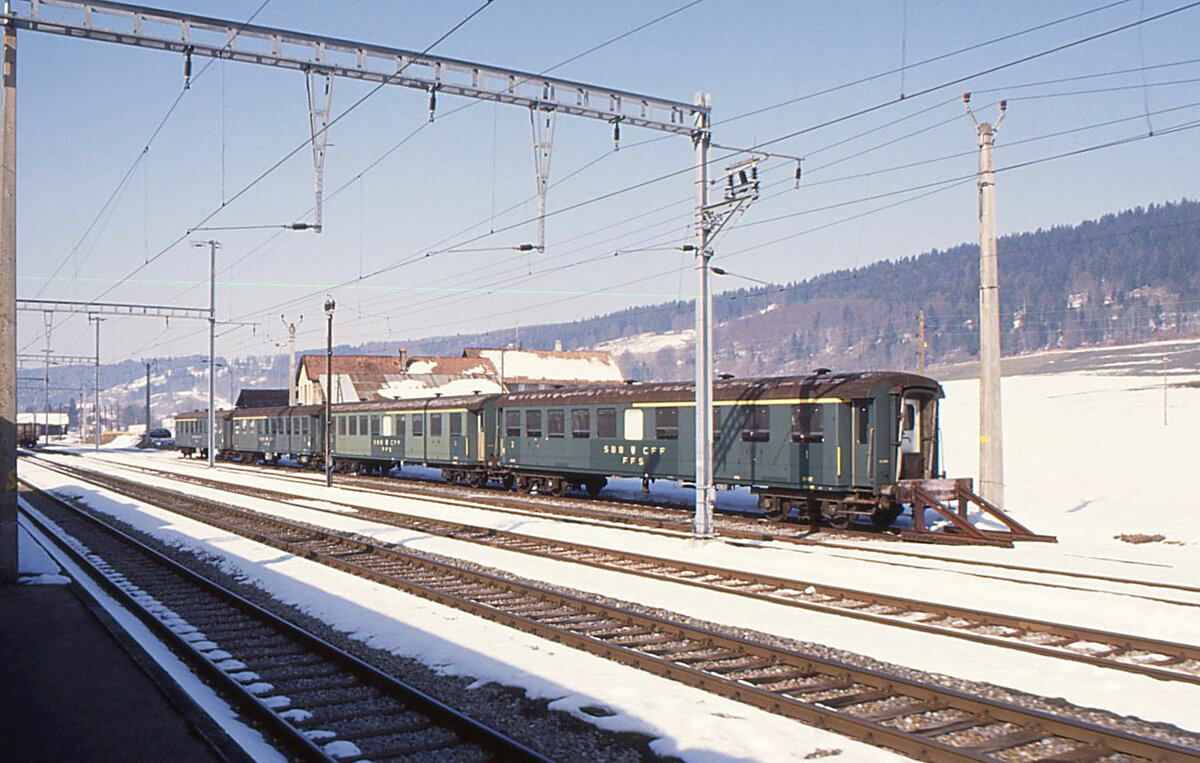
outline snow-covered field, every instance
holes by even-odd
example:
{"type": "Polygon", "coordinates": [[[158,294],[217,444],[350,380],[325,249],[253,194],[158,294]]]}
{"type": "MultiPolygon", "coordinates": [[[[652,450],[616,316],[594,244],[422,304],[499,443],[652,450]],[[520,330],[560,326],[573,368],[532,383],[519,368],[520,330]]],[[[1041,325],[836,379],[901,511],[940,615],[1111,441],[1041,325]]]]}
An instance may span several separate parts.
{"type": "MultiPolygon", "coordinates": [[[[1200,375],[1174,375],[1163,422],[1163,384],[1145,376],[1070,374],[1009,377],[1003,381],[1007,509],[1035,532],[1058,535],[1059,544],[1023,544],[1014,549],[912,546],[930,559],[888,557],[895,544],[864,542],[861,550],[764,544],[752,547],[641,534],[626,529],[558,523],[475,508],[455,509],[411,499],[326,489],[316,479],[309,488],[219,467],[215,477],[305,494],[309,499],[282,504],[239,498],[248,507],[354,530],[390,542],[474,561],[526,576],[725,623],[834,646],[912,667],[977,680],[1200,731],[1200,688],[1156,681],[932,635],[897,633],[886,627],[562,563],[371,524],[348,513],[314,515],[311,508],[331,499],[437,516],[531,534],[788,576],[804,581],[877,589],[908,596],[1191,643],[1200,639],[1200,594],[1162,588],[1154,584],[1200,586],[1200,524],[1189,500],[1200,439],[1200,375]],[[1062,579],[1059,587],[1032,585],[1035,575],[998,568],[966,568],[954,561],[966,559],[1141,579],[1145,586],[1062,579]],[[1163,539],[1136,545],[1116,538],[1121,534],[1162,535],[1163,539]]],[[[886,760],[894,755],[480,620],[227,534],[90,488],[22,462],[23,478],[77,496],[172,543],[215,556],[247,580],[375,647],[417,658],[443,672],[517,686],[590,723],[656,736],[653,749],[691,761],[798,760],[817,750],[841,750],[840,760],[886,760]],[[607,707],[614,715],[598,719],[579,710],[592,704],[607,707]]],[[[945,465],[951,477],[974,475],[977,456],[976,382],[948,382],[942,417],[945,465]]],[[[132,460],[205,473],[204,465],[169,453],[108,449],[89,459],[111,465],[132,460]]],[[[722,493],[719,500],[745,501],[744,495],[722,493]]]]}

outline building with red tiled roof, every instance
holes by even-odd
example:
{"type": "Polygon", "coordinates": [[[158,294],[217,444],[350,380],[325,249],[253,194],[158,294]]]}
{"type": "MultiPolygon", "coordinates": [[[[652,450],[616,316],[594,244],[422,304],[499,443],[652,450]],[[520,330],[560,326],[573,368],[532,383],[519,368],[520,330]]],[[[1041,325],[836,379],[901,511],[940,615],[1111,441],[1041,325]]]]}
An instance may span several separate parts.
{"type": "Polygon", "coordinates": [[[396,356],[333,356],[332,385],[325,384],[326,358],[322,355],[306,355],[301,358],[297,370],[297,403],[302,404],[320,404],[324,402],[324,389],[331,388],[333,402],[354,402],[371,400],[424,398],[436,394],[444,396],[558,388],[568,386],[624,383],[624,376],[608,352],[580,351],[467,348],[460,357],[410,357],[404,349],[396,356]]]}
{"type": "Polygon", "coordinates": [[[370,400],[421,398],[437,393],[444,396],[498,392],[501,388],[490,363],[483,359],[459,357],[409,357],[403,349],[397,356],[334,356],[332,360],[332,384],[326,384],[326,356],[308,355],[302,357],[297,369],[297,400],[299,404],[319,404],[325,401],[325,389],[331,388],[333,402],[354,402],[370,400]]]}
{"type": "Polygon", "coordinates": [[[624,384],[624,376],[610,353],[601,351],[582,351],[468,348],[463,351],[463,357],[488,359],[506,390],[515,391],[550,389],[570,386],[604,384],[624,384]]]}

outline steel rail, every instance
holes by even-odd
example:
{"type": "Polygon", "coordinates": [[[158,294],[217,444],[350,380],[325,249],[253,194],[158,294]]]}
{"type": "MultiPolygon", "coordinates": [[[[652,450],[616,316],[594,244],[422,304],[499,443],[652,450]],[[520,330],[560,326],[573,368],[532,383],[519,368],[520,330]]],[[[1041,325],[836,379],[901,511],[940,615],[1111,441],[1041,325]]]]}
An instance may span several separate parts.
{"type": "MultiPolygon", "coordinates": [[[[820,532],[837,536],[889,541],[887,548],[870,548],[823,539],[812,539],[813,527],[794,534],[786,532],[795,525],[774,525],[768,530],[745,530],[721,527],[721,537],[727,540],[761,542],[775,541],[797,545],[852,551],[938,562],[949,562],[969,567],[980,567],[1103,582],[1200,593],[1200,586],[1067,570],[1046,569],[997,561],[993,558],[982,560],[953,558],[914,551],[895,536],[821,528],[820,532]]],[[[570,517],[671,531],[673,527],[689,532],[692,512],[668,506],[611,500],[607,503],[624,510],[642,508],[660,512],[669,511],[687,518],[676,521],[659,516],[629,517],[607,513],[603,509],[570,507],[557,503],[546,507],[542,501],[502,494],[497,498],[485,490],[489,502],[484,507],[521,511],[537,514],[562,514],[570,517]]],[[[452,497],[452,486],[418,480],[359,476],[344,478],[340,489],[377,495],[418,497],[451,505],[461,505],[464,499],[452,497]]],[[[313,484],[298,468],[278,467],[278,478],[296,481],[300,484],[313,484]]],[[[761,520],[755,518],[734,522],[735,518],[747,516],[740,512],[729,512],[723,519],[733,524],[746,526],[761,520]]],[[[227,463],[226,468],[255,472],[275,471],[245,464],[227,463]]],[[[185,478],[180,473],[123,464],[123,468],[144,469],[176,478],[185,478]]],[[[591,506],[604,505],[604,501],[566,497],[555,501],[579,502],[591,506]]],[[[1184,604],[1182,602],[1158,599],[1166,603],[1184,604]]],[[[679,532],[670,532],[671,537],[678,537],[679,532]]]]}
{"type": "MultiPolygon", "coordinates": [[[[416,498],[443,504],[501,511],[527,516],[551,515],[564,522],[584,521],[641,527],[643,532],[676,538],[690,531],[690,523],[666,521],[653,515],[629,518],[625,515],[608,513],[600,509],[581,509],[562,505],[563,501],[597,505],[606,503],[592,499],[558,498],[551,506],[540,500],[485,491],[476,495],[488,502],[473,502],[457,496],[455,487],[417,479],[397,480],[393,478],[365,477],[343,477],[339,490],[374,495],[416,498]]],[[[721,529],[720,537],[730,544],[777,542],[798,546],[866,553],[996,570],[1004,570],[1042,575],[1200,594],[1200,587],[1166,581],[1131,578],[1069,570],[1041,568],[984,559],[952,558],[910,550],[895,536],[831,530],[832,535],[890,541],[886,547],[866,547],[813,537],[811,531],[791,535],[769,531],[721,529]]],[[[302,469],[283,466],[269,470],[245,464],[225,463],[222,468],[240,471],[273,473],[273,478],[309,485],[313,484],[302,469]]],[[[129,470],[139,470],[182,480],[193,479],[178,472],[109,461],[112,465],[129,470]]],[[[643,509],[682,512],[667,506],[609,500],[608,504],[619,510],[643,509]]],[[[1200,608],[1199,604],[1141,594],[1131,594],[1137,597],[1163,603],[1200,608]]],[[[38,459],[48,451],[24,454],[38,459]]],[[[744,515],[739,512],[730,512],[724,520],[744,515]]],[[[737,523],[746,526],[761,520],[753,519],[737,523]]],[[[1036,581],[1011,580],[1040,586],[1036,581]]]]}
{"type": "MultiPolygon", "coordinates": [[[[367,508],[342,501],[328,499],[323,502],[353,509],[356,518],[522,553],[742,596],[747,598],[916,631],[941,635],[1150,677],[1200,685],[1200,647],[1192,645],[1120,633],[847,588],[598,547],[404,513],[396,510],[367,508]],[[1069,645],[1082,642],[1105,645],[1106,651],[1071,650],[1069,645]],[[1135,662],[1118,659],[1130,652],[1141,652],[1143,659],[1161,658],[1154,662],[1135,662]],[[1050,637],[1050,643],[1023,641],[1021,637],[1050,637]],[[1191,662],[1194,672],[1165,668],[1191,662]],[[975,632],[981,628],[1008,629],[1012,633],[975,632]],[[871,611],[867,608],[882,608],[887,612],[871,611]],[[920,619],[906,617],[920,614],[920,619]]],[[[304,498],[294,494],[224,482],[208,478],[172,474],[172,479],[271,501],[288,502],[304,498]]],[[[344,512],[303,505],[306,510],[345,517],[344,512]]]]}
{"type": "MultiPolygon", "coordinates": [[[[21,483],[45,500],[83,520],[91,526],[133,549],[186,585],[194,586],[294,641],[300,643],[389,696],[397,698],[411,711],[422,715],[503,759],[549,763],[549,759],[501,733],[479,722],[262,607],[170,558],[124,531],[21,479],[21,483]]],[[[153,613],[136,597],[97,567],[85,554],[64,541],[56,530],[33,513],[22,511],[23,516],[56,541],[64,551],[110,594],[116,598],[191,666],[198,669],[207,680],[232,697],[293,754],[305,760],[334,761],[342,757],[327,753],[299,728],[295,726],[212,659],[204,655],[186,638],[153,613]]]]}
{"type": "Polygon", "coordinates": [[[1118,753],[1146,760],[1200,760],[1200,748],[1190,748],[914,680],[614,606],[350,538],[331,531],[105,475],[75,477],[198,519],[208,524],[303,557],[494,621],[823,728],[929,760],[997,760],[991,753],[1032,745],[1058,743],[1060,747],[1042,760],[1092,759],[1118,753]],[[937,737],[996,727],[995,735],[960,747],[937,737]],[[848,710],[858,705],[872,707],[880,702],[890,706],[858,716],[848,710]],[[886,724],[888,720],[913,725],[911,731],[886,724]],[[924,719],[933,712],[931,723],[909,722],[910,718],[924,719]]]}

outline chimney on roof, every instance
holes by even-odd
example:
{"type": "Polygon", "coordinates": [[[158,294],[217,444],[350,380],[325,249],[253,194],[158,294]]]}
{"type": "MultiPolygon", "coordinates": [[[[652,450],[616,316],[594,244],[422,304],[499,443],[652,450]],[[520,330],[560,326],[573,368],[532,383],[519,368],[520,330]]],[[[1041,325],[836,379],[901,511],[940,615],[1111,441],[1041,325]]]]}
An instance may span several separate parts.
{"type": "Polygon", "coordinates": [[[554,350],[556,352],[562,352],[562,343],[561,339],[555,339],[554,350]]]}
{"type": "Polygon", "coordinates": [[[402,373],[407,373],[408,361],[408,352],[406,348],[399,348],[398,352],[399,358],[400,369],[402,373]]]}

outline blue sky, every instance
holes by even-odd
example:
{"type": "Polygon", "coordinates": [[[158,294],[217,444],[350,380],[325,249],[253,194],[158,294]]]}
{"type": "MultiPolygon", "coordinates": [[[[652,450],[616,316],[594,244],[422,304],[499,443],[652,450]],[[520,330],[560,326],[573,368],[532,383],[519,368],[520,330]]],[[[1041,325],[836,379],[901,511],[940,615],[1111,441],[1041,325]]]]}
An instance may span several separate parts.
{"type": "MultiPolygon", "coordinates": [[[[219,239],[218,318],[259,325],[222,328],[219,354],[272,354],[285,336],[279,315],[303,316],[300,347],[323,345],[321,305],[327,291],[338,300],[338,343],[495,330],[579,318],[636,305],[693,296],[691,257],[675,249],[689,239],[693,193],[689,140],[626,127],[618,153],[605,123],[563,116],[556,123],[545,253],[521,254],[510,248],[535,238],[536,201],[528,111],[443,96],[436,122],[428,124],[427,95],[396,87],[383,88],[333,127],[326,161],[324,233],[236,230],[186,232],[213,213],[208,226],[278,225],[312,217],[312,154],[306,148],[267,172],[309,136],[304,76],[257,65],[195,60],[193,84],[164,122],[184,83],[180,55],[21,31],[18,44],[18,292],[20,297],[206,306],[208,256],[189,242],[219,239]],[[677,176],[626,191],[658,176],[681,171],[677,176]],[[413,259],[381,276],[361,276],[413,259]]],[[[764,196],[717,245],[717,264],[733,273],[779,283],[976,239],[975,138],[960,98],[969,89],[981,119],[994,119],[1000,97],[1010,104],[996,147],[999,234],[1073,223],[1137,205],[1194,197],[1200,113],[1200,7],[1075,45],[1093,35],[1188,5],[1184,0],[1108,2],[723,2],[678,0],[596,3],[495,0],[432,52],[520,70],[542,71],[677,9],[675,14],[553,71],[553,75],[687,102],[699,91],[711,92],[715,143],[742,148],[769,141],[771,150],[805,157],[803,183],[793,189],[793,162],[771,159],[763,164],[764,196]],[[923,62],[977,44],[971,52],[923,62]]],[[[482,2],[220,0],[204,2],[163,1],[161,7],[238,21],[269,26],[421,50],[478,8],[482,2]]],[[[174,356],[207,352],[205,328],[190,322],[124,318],[105,323],[104,359],[174,356]]],[[[60,354],[91,354],[93,338],[84,318],[57,317],[50,344],[60,354]]],[[[42,315],[19,315],[20,352],[37,353],[45,346],[42,315]]],[[[370,84],[336,80],[332,111],[336,116],[371,90],[370,84]]],[[[714,150],[714,170],[740,157],[714,150]]],[[[717,290],[748,285],[730,276],[714,283],[717,290]]]]}

